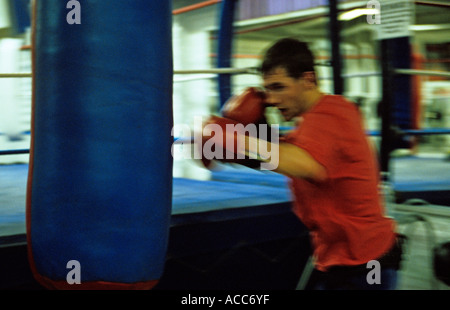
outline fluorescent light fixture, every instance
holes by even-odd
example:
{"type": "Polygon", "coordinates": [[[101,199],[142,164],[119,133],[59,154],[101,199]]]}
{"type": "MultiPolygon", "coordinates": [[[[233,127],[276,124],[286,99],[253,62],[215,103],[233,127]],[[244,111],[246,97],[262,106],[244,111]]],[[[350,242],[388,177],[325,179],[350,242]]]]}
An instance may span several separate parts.
{"type": "Polygon", "coordinates": [[[435,24],[433,25],[413,25],[409,26],[409,29],[413,31],[424,31],[441,30],[450,29],[450,24],[435,24]]]}
{"type": "Polygon", "coordinates": [[[338,19],[342,21],[346,21],[354,19],[363,15],[376,15],[380,14],[380,11],[376,9],[372,8],[365,8],[363,9],[359,8],[340,14],[338,18],[338,19]]]}

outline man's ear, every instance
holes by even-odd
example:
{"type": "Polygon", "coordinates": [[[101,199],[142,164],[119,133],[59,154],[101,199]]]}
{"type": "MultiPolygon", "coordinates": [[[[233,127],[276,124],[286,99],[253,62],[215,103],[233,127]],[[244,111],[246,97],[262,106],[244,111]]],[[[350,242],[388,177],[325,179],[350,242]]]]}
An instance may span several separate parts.
{"type": "Polygon", "coordinates": [[[306,85],[308,88],[315,87],[317,84],[316,79],[316,75],[314,71],[307,71],[303,73],[302,76],[306,83],[306,85]]]}

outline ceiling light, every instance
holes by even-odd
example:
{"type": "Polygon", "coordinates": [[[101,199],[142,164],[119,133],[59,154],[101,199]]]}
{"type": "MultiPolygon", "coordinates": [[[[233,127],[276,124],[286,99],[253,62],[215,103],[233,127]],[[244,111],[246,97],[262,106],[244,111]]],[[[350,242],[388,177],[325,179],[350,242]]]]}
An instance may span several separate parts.
{"type": "Polygon", "coordinates": [[[346,21],[354,19],[363,15],[376,15],[380,14],[380,11],[376,9],[370,8],[372,9],[367,8],[363,9],[359,8],[340,14],[338,18],[338,19],[342,21],[346,21]]]}
{"type": "Polygon", "coordinates": [[[441,30],[450,29],[450,24],[436,24],[432,25],[413,25],[409,26],[409,29],[413,31],[424,31],[437,30],[441,30]]]}

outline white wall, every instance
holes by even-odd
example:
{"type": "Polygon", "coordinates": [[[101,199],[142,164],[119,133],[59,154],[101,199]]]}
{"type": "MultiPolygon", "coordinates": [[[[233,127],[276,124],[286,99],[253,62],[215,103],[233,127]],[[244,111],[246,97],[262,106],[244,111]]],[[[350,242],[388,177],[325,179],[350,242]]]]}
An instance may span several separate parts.
{"type": "MultiPolygon", "coordinates": [[[[0,150],[5,150],[28,149],[30,145],[30,136],[28,132],[30,131],[31,110],[31,78],[1,78],[0,83],[0,150]]],[[[0,73],[31,72],[31,63],[30,52],[20,50],[25,40],[12,38],[4,38],[0,40],[0,73]]],[[[29,158],[27,154],[19,155],[4,155],[0,156],[0,164],[17,163],[27,163],[29,158]]]]}
{"type": "MultiPolygon", "coordinates": [[[[210,31],[216,21],[218,6],[214,5],[194,11],[173,16],[173,46],[174,70],[198,70],[211,68],[210,54],[211,50],[210,39],[210,31]]],[[[174,114],[174,136],[186,138],[195,134],[196,127],[195,120],[201,118],[205,119],[216,107],[216,94],[213,90],[215,85],[214,75],[174,75],[174,82],[173,106],[174,114]],[[190,133],[185,129],[190,128],[190,133]]],[[[174,159],[173,176],[187,178],[204,180],[210,178],[211,172],[204,168],[198,159],[190,159],[194,153],[195,144],[174,145],[174,159]]]]}
{"type": "Polygon", "coordinates": [[[9,5],[7,0],[0,0],[0,29],[4,28],[8,28],[11,27],[11,19],[9,15],[9,5]]]}

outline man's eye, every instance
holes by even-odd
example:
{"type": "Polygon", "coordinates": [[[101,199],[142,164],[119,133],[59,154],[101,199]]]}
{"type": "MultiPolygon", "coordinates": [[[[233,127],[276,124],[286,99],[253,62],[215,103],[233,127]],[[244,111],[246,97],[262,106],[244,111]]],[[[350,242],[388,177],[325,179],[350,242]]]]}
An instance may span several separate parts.
{"type": "Polygon", "coordinates": [[[282,85],[276,85],[272,87],[272,90],[276,91],[280,91],[284,89],[285,87],[282,85]]]}
{"type": "Polygon", "coordinates": [[[283,85],[275,84],[277,85],[273,85],[267,88],[267,90],[272,91],[280,91],[284,90],[285,86],[283,85]]]}

